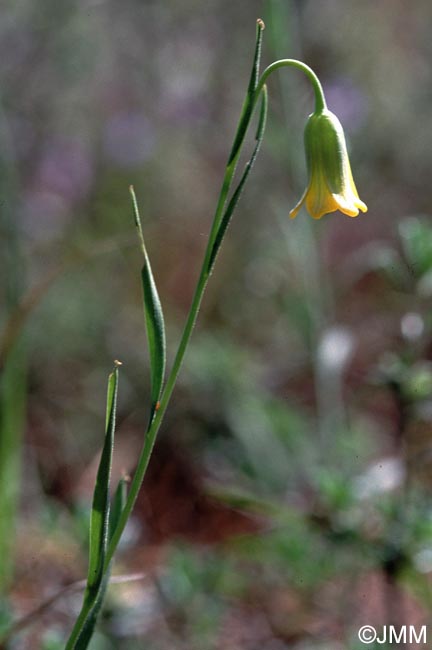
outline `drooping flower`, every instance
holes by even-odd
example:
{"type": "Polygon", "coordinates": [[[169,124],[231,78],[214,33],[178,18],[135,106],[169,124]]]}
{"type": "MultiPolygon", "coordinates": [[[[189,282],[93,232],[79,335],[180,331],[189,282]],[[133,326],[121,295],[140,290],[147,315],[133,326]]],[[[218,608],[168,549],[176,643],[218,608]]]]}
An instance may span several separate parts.
{"type": "Polygon", "coordinates": [[[360,199],[353,179],[342,125],[336,116],[326,108],[311,114],[305,128],[304,138],[309,181],[306,190],[297,205],[290,212],[290,217],[294,219],[304,203],[312,218],[319,219],[324,215],[338,210],[351,217],[357,216],[360,210],[366,213],[367,207],[360,199]]]}

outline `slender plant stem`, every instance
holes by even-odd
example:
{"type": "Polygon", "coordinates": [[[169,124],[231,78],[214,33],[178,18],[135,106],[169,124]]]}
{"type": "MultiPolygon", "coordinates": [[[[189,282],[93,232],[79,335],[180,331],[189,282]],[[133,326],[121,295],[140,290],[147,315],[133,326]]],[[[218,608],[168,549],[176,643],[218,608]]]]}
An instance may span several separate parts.
{"type": "MultiPolygon", "coordinates": [[[[158,431],[170,400],[185,353],[196,321],[203,296],[212,268],[209,264],[212,254],[213,246],[219,225],[223,216],[224,209],[232,182],[241,149],[241,142],[237,152],[228,164],[226,168],[211,230],[199,278],[195,290],[187,319],[172,367],[160,400],[160,406],[153,419],[147,432],[136,470],[130,486],[128,498],[116,529],[109,545],[105,561],[105,567],[108,567],[113,556],[127,521],[133,508],[145,474],[158,431]]],[[[242,113],[237,132],[244,128],[245,112],[242,113]]],[[[253,113],[248,113],[246,129],[249,123],[253,113]]]]}
{"type": "Polygon", "coordinates": [[[308,77],[312,84],[315,96],[315,110],[318,112],[327,108],[324,92],[321,84],[315,72],[308,66],[302,62],[295,59],[283,59],[274,62],[267,67],[263,72],[258,82],[256,93],[256,98],[269,76],[276,70],[283,67],[293,67],[303,72],[308,77]]]}
{"type": "Polygon", "coordinates": [[[136,471],[132,480],[127,501],[109,545],[105,559],[104,570],[108,568],[135,503],[147,468],[157,435],[171,397],[198,314],[205,289],[213,267],[214,261],[212,254],[216,236],[223,217],[224,211],[245,136],[258,100],[265,87],[265,82],[269,75],[277,69],[283,67],[294,67],[304,72],[312,83],[314,89],[316,110],[323,110],[326,106],[325,98],[321,84],[313,70],[303,63],[293,59],[285,59],[275,62],[266,68],[253,91],[247,93],[231,151],[226,168],[203,262],[187,319],[173,364],[160,400],[160,405],[148,428],[136,471]]]}

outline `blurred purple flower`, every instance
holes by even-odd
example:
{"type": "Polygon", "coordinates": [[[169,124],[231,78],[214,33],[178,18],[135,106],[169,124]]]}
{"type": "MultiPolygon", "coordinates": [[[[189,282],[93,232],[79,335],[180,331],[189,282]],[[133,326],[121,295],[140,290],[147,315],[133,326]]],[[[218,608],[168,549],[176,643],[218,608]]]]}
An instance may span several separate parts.
{"type": "Polygon", "coordinates": [[[57,138],[47,144],[42,154],[41,159],[36,175],[36,184],[39,190],[55,193],[72,203],[80,200],[85,197],[91,185],[93,174],[92,166],[88,152],[79,142],[65,138],[57,138]]]}
{"type": "Polygon", "coordinates": [[[106,155],[111,161],[120,166],[128,168],[140,165],[151,157],[155,148],[155,133],[151,124],[141,113],[129,111],[123,111],[116,113],[109,118],[105,124],[103,145],[106,155]]]}
{"type": "Polygon", "coordinates": [[[368,104],[366,96],[356,87],[350,79],[346,78],[338,78],[325,84],[325,93],[328,105],[331,111],[337,114],[344,128],[348,131],[354,132],[360,128],[365,120],[368,112],[368,104]]]}
{"type": "Polygon", "coordinates": [[[23,225],[26,235],[37,241],[46,241],[56,237],[60,234],[71,215],[70,209],[68,204],[63,197],[58,194],[36,188],[25,193],[23,202],[21,207],[23,219],[23,225]]]}

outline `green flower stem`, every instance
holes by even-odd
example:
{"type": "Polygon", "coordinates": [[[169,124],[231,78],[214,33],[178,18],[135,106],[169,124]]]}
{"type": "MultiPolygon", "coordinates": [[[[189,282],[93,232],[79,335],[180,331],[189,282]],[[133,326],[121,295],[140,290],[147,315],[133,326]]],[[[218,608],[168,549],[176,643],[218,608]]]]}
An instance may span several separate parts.
{"type": "Polygon", "coordinates": [[[257,100],[259,93],[270,74],[271,74],[276,70],[283,67],[293,67],[305,73],[311,82],[313,86],[315,97],[315,112],[320,112],[327,108],[324,92],[321,84],[315,72],[308,66],[302,62],[294,59],[283,59],[274,62],[265,69],[260,78],[256,90],[256,96],[255,101],[257,100]]]}
{"type": "MultiPolygon", "coordinates": [[[[236,167],[246,132],[251,120],[258,95],[253,94],[250,98],[251,107],[244,105],[234,141],[236,142],[238,133],[243,132],[243,137],[237,146],[236,151],[232,151],[226,168],[202,266],[187,319],[172,367],[160,400],[160,404],[148,429],[135,473],[131,483],[127,501],[112,538],[107,551],[104,571],[108,568],[135,503],[151,456],[157,434],[169,403],[198,314],[206,286],[214,265],[213,249],[219,227],[224,215],[224,210],[232,183],[236,167]]],[[[261,86],[260,93],[265,93],[265,86],[261,86]]]]}
{"type": "Polygon", "coordinates": [[[228,160],[203,262],[190,309],[171,371],[160,399],[160,404],[148,428],[136,470],[130,486],[128,498],[108,548],[105,559],[104,570],[108,569],[130,515],[132,511],[144,478],[159,429],[171,397],[198,314],[206,286],[215,262],[214,248],[220,226],[224,216],[225,208],[244,140],[246,134],[257,103],[261,95],[265,93],[265,81],[274,70],[283,67],[294,67],[304,72],[313,84],[315,95],[316,110],[323,110],[326,106],[325,98],[322,87],[317,77],[311,68],[299,61],[291,59],[285,59],[275,62],[267,67],[255,85],[249,87],[243,106],[232,149],[228,160]]]}

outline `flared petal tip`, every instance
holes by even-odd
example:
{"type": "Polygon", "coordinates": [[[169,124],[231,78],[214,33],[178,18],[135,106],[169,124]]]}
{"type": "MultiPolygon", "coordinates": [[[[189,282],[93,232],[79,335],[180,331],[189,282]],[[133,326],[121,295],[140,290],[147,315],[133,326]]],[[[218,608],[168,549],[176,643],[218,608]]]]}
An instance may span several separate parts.
{"type": "Polygon", "coordinates": [[[293,209],[290,210],[289,215],[290,218],[293,219],[295,218],[303,205],[306,199],[309,189],[309,187],[307,187],[300,199],[293,209]]]}
{"type": "Polygon", "coordinates": [[[334,197],[338,210],[344,214],[350,217],[356,217],[359,215],[359,211],[363,212],[367,212],[367,208],[366,204],[359,199],[358,196],[352,197],[347,197],[342,194],[338,195],[334,195],[334,197]]]}
{"type": "Polygon", "coordinates": [[[342,212],[348,216],[353,217],[353,218],[358,216],[360,211],[364,213],[368,211],[367,205],[360,201],[357,201],[356,204],[348,209],[344,208],[340,208],[341,212],[342,212]]]}
{"type": "Polygon", "coordinates": [[[314,186],[309,185],[299,201],[289,213],[289,218],[294,219],[297,215],[304,204],[310,216],[316,220],[320,219],[327,214],[338,211],[350,217],[355,217],[359,215],[359,211],[366,213],[368,209],[365,203],[358,197],[357,192],[353,193],[344,193],[336,194],[328,191],[319,193],[314,192],[314,186]]]}

